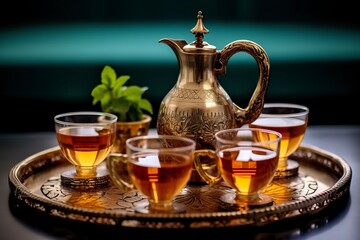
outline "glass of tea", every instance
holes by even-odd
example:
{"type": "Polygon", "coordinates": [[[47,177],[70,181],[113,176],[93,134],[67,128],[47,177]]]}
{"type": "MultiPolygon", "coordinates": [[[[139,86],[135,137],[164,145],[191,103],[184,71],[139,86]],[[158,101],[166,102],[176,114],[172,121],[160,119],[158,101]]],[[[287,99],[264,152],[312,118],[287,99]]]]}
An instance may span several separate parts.
{"type": "Polygon", "coordinates": [[[186,186],[191,176],[194,158],[194,153],[196,144],[194,140],[184,137],[168,135],[159,135],[157,136],[140,136],[131,138],[126,141],[127,153],[117,155],[114,153],[109,156],[107,160],[107,167],[111,178],[115,184],[122,189],[136,189],[146,196],[149,201],[143,201],[134,205],[135,211],[145,213],[175,213],[187,211],[185,205],[173,202],[174,197],[186,186]]]}
{"type": "Polygon", "coordinates": [[[269,206],[273,205],[273,197],[259,192],[264,188],[272,181],[278,164],[280,146],[281,134],[275,131],[263,129],[249,128],[240,128],[221,130],[215,134],[216,142],[217,165],[221,173],[222,179],[231,187],[236,191],[234,192],[229,192],[220,197],[220,206],[226,209],[233,210],[241,210],[258,207],[269,206]]]}
{"type": "Polygon", "coordinates": [[[287,103],[268,103],[264,104],[262,112],[258,118],[248,126],[250,127],[267,129],[276,131],[281,133],[282,135],[278,168],[275,175],[275,178],[280,178],[293,176],[298,174],[299,164],[295,160],[289,159],[289,156],[295,152],[300,145],[304,137],[307,128],[309,111],[308,107],[302,105],[287,103]]]}
{"type": "Polygon", "coordinates": [[[117,116],[109,113],[99,112],[70,112],[57,115],[54,118],[56,135],[61,151],[64,156],[75,168],[61,173],[61,183],[71,187],[97,187],[109,184],[109,178],[105,167],[103,171],[97,170],[98,165],[103,162],[111,151],[114,143],[116,127],[117,116]]]}

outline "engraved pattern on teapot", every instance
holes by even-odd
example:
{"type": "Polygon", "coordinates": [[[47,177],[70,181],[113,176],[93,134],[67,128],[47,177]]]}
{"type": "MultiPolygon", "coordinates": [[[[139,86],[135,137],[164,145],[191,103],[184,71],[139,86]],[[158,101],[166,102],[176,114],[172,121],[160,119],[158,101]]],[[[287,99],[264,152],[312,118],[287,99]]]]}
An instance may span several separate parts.
{"type": "Polygon", "coordinates": [[[240,127],[245,124],[254,121],[260,114],[263,108],[264,100],[268,85],[270,72],[270,65],[266,52],[257,44],[251,41],[245,40],[238,40],[228,44],[222,50],[218,51],[215,46],[209,44],[203,41],[204,35],[209,32],[204,26],[202,22],[202,12],[198,12],[198,20],[196,25],[191,31],[195,36],[196,40],[189,44],[184,40],[176,40],[165,38],[159,41],[166,44],[173,50],[177,58],[180,69],[177,81],[175,85],[164,98],[160,105],[157,122],[157,130],[158,134],[165,134],[185,136],[194,139],[197,143],[197,149],[215,149],[215,133],[220,130],[231,128],[240,127]],[[254,57],[257,62],[259,69],[259,77],[258,82],[251,98],[248,104],[244,109],[235,104],[221,86],[217,80],[217,76],[225,74],[227,62],[234,54],[239,52],[244,52],[249,54],[254,57]]]}
{"type": "Polygon", "coordinates": [[[222,129],[230,128],[235,126],[233,120],[229,119],[223,111],[214,112],[205,111],[200,108],[193,108],[189,111],[183,111],[176,108],[174,109],[169,108],[163,105],[159,115],[159,119],[157,127],[158,131],[162,134],[179,135],[186,136],[191,138],[196,139],[197,145],[197,149],[202,148],[215,149],[215,142],[214,133],[222,129]]]}

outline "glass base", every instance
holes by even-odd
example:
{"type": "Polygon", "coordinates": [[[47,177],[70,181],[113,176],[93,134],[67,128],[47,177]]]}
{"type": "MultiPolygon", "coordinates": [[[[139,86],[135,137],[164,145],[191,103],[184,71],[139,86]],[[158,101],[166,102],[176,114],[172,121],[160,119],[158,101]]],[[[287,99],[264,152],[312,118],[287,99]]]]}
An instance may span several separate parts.
{"type": "Polygon", "coordinates": [[[220,197],[220,207],[226,210],[236,211],[254,209],[252,208],[257,208],[269,206],[273,205],[274,202],[272,197],[268,195],[260,193],[258,195],[251,199],[236,199],[236,193],[228,193],[220,197]]]}
{"type": "Polygon", "coordinates": [[[287,162],[287,167],[284,169],[277,169],[275,174],[274,176],[275,180],[277,178],[285,178],[294,176],[298,175],[298,172],[299,166],[298,162],[294,161],[295,160],[288,159],[287,162]]]}
{"type": "Polygon", "coordinates": [[[76,177],[76,171],[74,170],[69,170],[62,173],[61,174],[61,184],[64,186],[74,188],[88,189],[91,188],[98,188],[108,186],[110,182],[110,179],[108,174],[106,170],[101,169],[97,171],[97,175],[94,177],[86,178],[82,178],[76,177]]]}
{"type": "Polygon", "coordinates": [[[157,213],[155,214],[164,213],[181,213],[186,211],[186,206],[185,204],[177,203],[173,203],[171,209],[159,209],[149,208],[149,202],[145,201],[147,202],[142,202],[135,205],[135,208],[134,208],[136,212],[145,213],[157,213]]]}

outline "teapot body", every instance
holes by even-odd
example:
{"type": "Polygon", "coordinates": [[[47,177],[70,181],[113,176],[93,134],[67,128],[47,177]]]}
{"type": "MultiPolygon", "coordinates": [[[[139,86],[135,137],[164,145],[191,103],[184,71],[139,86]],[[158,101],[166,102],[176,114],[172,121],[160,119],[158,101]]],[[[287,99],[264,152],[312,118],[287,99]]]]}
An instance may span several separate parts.
{"type": "Polygon", "coordinates": [[[197,141],[197,149],[203,148],[214,149],[215,145],[214,133],[223,129],[232,128],[237,126],[234,113],[233,104],[229,96],[218,83],[217,78],[213,70],[213,66],[215,62],[217,54],[205,54],[195,56],[190,54],[184,54],[179,57],[180,66],[180,70],[177,82],[164,98],[159,109],[157,124],[157,130],[159,134],[179,135],[189,137],[197,141]]]}
{"type": "Polygon", "coordinates": [[[189,44],[184,40],[175,40],[167,38],[161,39],[160,42],[167,44],[174,52],[177,58],[179,65],[179,74],[176,83],[163,99],[160,105],[156,126],[158,134],[163,135],[175,135],[188,137],[194,139],[197,144],[197,149],[216,149],[215,133],[221,130],[226,129],[240,127],[248,123],[255,121],[262,111],[264,100],[268,85],[270,72],[270,65],[267,55],[260,45],[247,40],[238,40],[228,44],[221,50],[219,51],[213,46],[203,41],[203,34],[209,31],[202,25],[202,15],[198,16],[198,23],[192,30],[196,35],[196,41],[189,44]],[[226,66],[229,59],[238,52],[245,52],[253,56],[257,62],[259,69],[259,77],[258,82],[251,98],[248,104],[244,109],[234,103],[226,92],[218,82],[218,76],[226,74],[226,66]]]}

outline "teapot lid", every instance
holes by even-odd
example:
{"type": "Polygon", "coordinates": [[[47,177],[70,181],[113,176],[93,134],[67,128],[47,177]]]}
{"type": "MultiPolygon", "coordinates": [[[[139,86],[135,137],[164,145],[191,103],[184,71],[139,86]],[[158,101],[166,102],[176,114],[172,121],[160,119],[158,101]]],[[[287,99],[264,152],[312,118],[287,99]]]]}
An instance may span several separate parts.
{"type": "Polygon", "coordinates": [[[184,46],[183,50],[186,52],[197,52],[195,53],[203,52],[212,53],[216,52],[216,47],[207,43],[203,41],[204,35],[208,33],[209,31],[210,30],[206,29],[202,21],[203,17],[202,11],[198,11],[197,18],[197,23],[194,28],[191,29],[191,31],[195,36],[196,40],[191,43],[184,46]]]}

